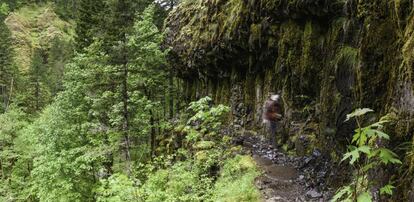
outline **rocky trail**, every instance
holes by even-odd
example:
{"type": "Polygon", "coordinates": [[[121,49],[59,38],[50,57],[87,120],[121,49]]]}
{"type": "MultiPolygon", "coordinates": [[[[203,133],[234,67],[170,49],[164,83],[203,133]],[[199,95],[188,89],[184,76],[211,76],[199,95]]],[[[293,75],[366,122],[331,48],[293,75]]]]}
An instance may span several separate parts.
{"type": "Polygon", "coordinates": [[[311,156],[295,157],[289,156],[278,149],[271,146],[264,140],[258,137],[252,136],[245,136],[238,142],[244,146],[253,157],[263,173],[260,177],[256,179],[256,185],[262,193],[263,201],[268,202],[305,202],[303,201],[320,202],[329,201],[334,191],[333,189],[328,187],[326,181],[331,175],[331,167],[329,163],[322,155],[319,151],[315,150],[311,156]]]}

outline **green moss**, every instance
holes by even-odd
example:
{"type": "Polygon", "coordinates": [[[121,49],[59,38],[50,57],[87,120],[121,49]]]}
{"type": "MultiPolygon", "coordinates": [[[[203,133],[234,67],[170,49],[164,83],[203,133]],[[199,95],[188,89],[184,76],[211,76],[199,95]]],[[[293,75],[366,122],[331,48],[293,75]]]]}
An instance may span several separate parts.
{"type": "Polygon", "coordinates": [[[334,62],[335,62],[336,65],[343,65],[351,69],[352,69],[357,66],[358,62],[359,62],[358,55],[358,49],[352,47],[346,46],[341,49],[340,49],[334,62]]]}
{"type": "Polygon", "coordinates": [[[193,147],[194,149],[201,150],[205,150],[213,148],[215,146],[215,142],[211,141],[199,141],[201,142],[197,142],[193,147]]]}
{"type": "Polygon", "coordinates": [[[256,42],[260,44],[262,42],[260,41],[262,33],[261,32],[262,28],[261,24],[251,24],[250,29],[249,45],[252,47],[254,47],[254,45],[256,42]]]}

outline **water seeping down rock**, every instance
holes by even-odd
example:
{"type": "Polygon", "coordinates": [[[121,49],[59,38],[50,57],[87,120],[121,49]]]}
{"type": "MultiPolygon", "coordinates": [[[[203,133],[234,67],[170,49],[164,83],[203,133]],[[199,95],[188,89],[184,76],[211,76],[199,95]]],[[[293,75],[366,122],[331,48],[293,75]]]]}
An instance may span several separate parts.
{"type": "MultiPolygon", "coordinates": [[[[354,127],[352,122],[344,122],[346,114],[359,107],[369,107],[376,111],[376,118],[391,112],[398,116],[399,121],[386,129],[394,141],[388,144],[395,145],[405,142],[413,142],[414,122],[414,80],[413,76],[414,54],[414,9],[412,0],[217,0],[187,0],[175,9],[166,20],[167,34],[166,44],[171,46],[170,60],[178,75],[184,79],[187,99],[193,100],[209,94],[216,102],[231,105],[234,125],[250,129],[260,128],[261,105],[269,92],[281,92],[284,102],[286,119],[283,123],[290,138],[287,148],[296,148],[304,153],[309,153],[314,148],[318,148],[335,160],[339,158],[352,134],[354,127]]],[[[397,195],[406,199],[414,200],[414,182],[401,182],[407,191],[397,195]]],[[[406,168],[413,168],[414,160],[407,155],[406,168]]],[[[401,153],[399,158],[404,158],[405,154],[401,153]]]]}

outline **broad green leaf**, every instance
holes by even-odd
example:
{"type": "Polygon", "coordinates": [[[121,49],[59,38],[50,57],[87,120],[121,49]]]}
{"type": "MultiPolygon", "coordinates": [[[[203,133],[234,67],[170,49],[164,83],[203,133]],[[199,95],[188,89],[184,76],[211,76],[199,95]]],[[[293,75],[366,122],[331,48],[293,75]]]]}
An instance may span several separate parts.
{"type": "Polygon", "coordinates": [[[369,155],[371,152],[371,148],[368,146],[362,146],[358,148],[358,150],[364,153],[369,155]]]}
{"type": "Polygon", "coordinates": [[[378,130],[372,129],[372,131],[373,131],[379,136],[377,137],[383,138],[389,140],[390,139],[389,135],[383,132],[378,130]]]}
{"type": "Polygon", "coordinates": [[[392,163],[393,164],[402,164],[402,163],[397,157],[399,156],[390,150],[385,148],[381,148],[380,151],[379,156],[381,160],[384,164],[392,163]]]}
{"type": "Polygon", "coordinates": [[[367,192],[364,192],[357,197],[357,202],[372,202],[372,198],[371,194],[367,192]]]}
{"type": "Polygon", "coordinates": [[[380,149],[375,149],[377,150],[372,150],[370,154],[369,153],[368,158],[371,158],[377,156],[380,151],[378,150],[380,149]]]}
{"type": "Polygon", "coordinates": [[[379,121],[377,122],[372,124],[367,127],[374,128],[382,128],[384,123],[387,123],[391,121],[379,121]]]}
{"type": "Polygon", "coordinates": [[[361,135],[361,131],[362,132],[360,129],[356,129],[355,131],[355,135],[354,133],[353,138],[351,142],[353,143],[358,141],[361,135]]]}
{"type": "Polygon", "coordinates": [[[371,138],[372,137],[376,135],[375,131],[369,127],[365,127],[367,128],[364,128],[364,130],[367,136],[371,138]]]}
{"type": "Polygon", "coordinates": [[[394,158],[389,161],[393,164],[402,164],[402,163],[399,159],[395,158],[394,158]]]}
{"type": "Polygon", "coordinates": [[[358,146],[360,146],[366,145],[368,139],[366,134],[364,130],[360,133],[360,135],[358,141],[357,140],[358,146]]]}
{"type": "Polygon", "coordinates": [[[0,6],[0,16],[2,14],[7,15],[10,9],[9,8],[8,4],[4,3],[1,3],[0,6]]]}
{"type": "Polygon", "coordinates": [[[370,163],[362,167],[362,170],[365,172],[373,168],[376,164],[377,163],[370,163]]]}
{"type": "Polygon", "coordinates": [[[373,112],[373,110],[368,108],[359,108],[357,109],[353,112],[347,115],[346,118],[345,122],[350,120],[350,119],[354,117],[358,117],[370,112],[373,112]]]}
{"type": "Polygon", "coordinates": [[[340,161],[343,161],[349,158],[351,159],[350,162],[351,165],[356,161],[359,159],[360,155],[359,154],[359,150],[357,149],[355,149],[349,152],[345,153],[343,159],[340,161]]]}
{"type": "MultiPolygon", "coordinates": [[[[347,195],[351,195],[352,191],[352,188],[350,186],[346,186],[342,188],[334,195],[333,199],[332,197],[332,202],[336,202],[343,198],[343,197],[347,195]]],[[[341,201],[343,201],[342,199],[341,201]]]]}
{"type": "Polygon", "coordinates": [[[393,189],[396,187],[392,186],[394,185],[388,184],[386,185],[380,189],[380,194],[385,194],[392,195],[393,193],[393,189]]]}

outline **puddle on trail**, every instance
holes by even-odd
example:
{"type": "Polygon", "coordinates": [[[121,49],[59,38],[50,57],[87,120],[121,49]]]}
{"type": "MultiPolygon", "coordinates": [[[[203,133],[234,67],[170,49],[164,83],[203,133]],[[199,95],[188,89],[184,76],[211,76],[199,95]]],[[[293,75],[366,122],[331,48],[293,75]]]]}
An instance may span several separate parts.
{"type": "Polygon", "coordinates": [[[264,157],[258,156],[254,156],[254,158],[256,162],[265,172],[266,176],[273,179],[274,180],[293,180],[297,178],[298,174],[297,170],[293,167],[289,166],[277,165],[273,163],[270,159],[264,157]]]}

